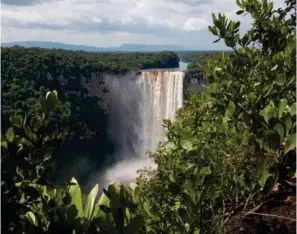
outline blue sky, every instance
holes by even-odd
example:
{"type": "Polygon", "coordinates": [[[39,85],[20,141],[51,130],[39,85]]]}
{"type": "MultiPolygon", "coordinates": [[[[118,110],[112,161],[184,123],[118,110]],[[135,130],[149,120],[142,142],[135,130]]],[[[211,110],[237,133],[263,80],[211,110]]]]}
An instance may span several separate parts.
{"type": "MultiPolygon", "coordinates": [[[[1,38],[2,42],[22,41],[32,40],[45,41],[52,41],[72,44],[98,46],[98,47],[117,46],[126,43],[149,44],[177,44],[193,49],[226,49],[223,43],[212,44],[215,39],[207,29],[208,25],[212,24],[211,13],[224,12],[228,18],[242,21],[241,30],[244,31],[249,27],[251,21],[248,16],[237,16],[236,12],[238,8],[235,0],[2,0],[1,9],[1,38]]],[[[277,8],[284,2],[280,0],[275,0],[274,2],[277,8]]]]}

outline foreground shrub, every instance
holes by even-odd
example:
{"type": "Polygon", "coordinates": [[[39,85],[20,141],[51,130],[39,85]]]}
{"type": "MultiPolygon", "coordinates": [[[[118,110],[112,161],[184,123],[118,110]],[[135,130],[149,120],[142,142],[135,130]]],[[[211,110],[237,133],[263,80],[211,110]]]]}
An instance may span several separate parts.
{"type": "Polygon", "coordinates": [[[149,204],[150,209],[145,220],[147,225],[151,227],[154,233],[214,233],[227,232],[226,223],[230,217],[238,212],[245,217],[252,209],[257,210],[271,193],[275,184],[292,177],[296,169],[294,162],[284,167],[283,161],[295,149],[296,133],[296,95],[295,91],[296,75],[295,53],[296,49],[295,27],[293,10],[296,3],[287,1],[288,8],[273,10],[273,4],[268,1],[236,1],[240,9],[237,14],[249,13],[253,19],[252,28],[243,36],[239,35],[240,22],[228,21],[224,15],[213,16],[214,25],[209,27],[210,31],[224,41],[235,52],[227,56],[222,53],[216,60],[208,59],[202,68],[211,84],[203,94],[193,95],[179,112],[174,123],[164,121],[167,131],[168,143],[159,146],[158,150],[151,154],[159,167],[154,171],[144,171],[138,182],[143,195],[143,201],[149,204]],[[286,168],[284,172],[280,176],[280,168],[286,168]]]}

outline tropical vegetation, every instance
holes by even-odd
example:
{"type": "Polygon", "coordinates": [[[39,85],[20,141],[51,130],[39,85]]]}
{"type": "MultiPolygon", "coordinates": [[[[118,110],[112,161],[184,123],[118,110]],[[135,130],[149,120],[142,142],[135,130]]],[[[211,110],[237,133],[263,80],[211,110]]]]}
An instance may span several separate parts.
{"type": "Polygon", "coordinates": [[[115,75],[119,74],[123,76],[128,72],[137,72],[141,69],[151,68],[155,67],[159,68],[178,67],[179,59],[175,53],[168,51],[157,53],[97,53],[78,51],[79,52],[52,49],[26,48],[16,46],[9,48],[2,48],[1,52],[2,104],[2,129],[7,130],[10,126],[9,116],[26,113],[31,125],[39,106],[39,99],[50,90],[56,90],[59,94],[60,103],[58,103],[48,124],[48,129],[53,129],[56,134],[64,130],[69,132],[65,139],[61,139],[61,147],[53,152],[53,157],[58,163],[61,168],[61,173],[56,173],[61,177],[56,180],[70,179],[72,175],[62,171],[71,171],[70,165],[76,164],[83,157],[92,162],[92,167],[75,174],[81,181],[86,181],[92,170],[96,171],[110,160],[116,160],[109,155],[114,155],[115,143],[107,137],[107,131],[109,110],[107,106],[109,91],[101,77],[105,73],[115,75]],[[91,94],[90,89],[95,90],[91,94]]]}
{"type": "Polygon", "coordinates": [[[55,184],[49,175],[54,171],[50,156],[54,146],[58,146],[59,139],[70,133],[63,129],[58,132],[48,128],[55,109],[59,108],[58,92],[54,90],[47,92],[46,97],[39,100],[34,116],[29,117],[24,113],[13,114],[9,120],[11,125],[2,136],[1,150],[6,152],[7,157],[2,158],[2,209],[6,212],[2,219],[2,232],[7,233],[201,233],[245,233],[252,231],[256,233],[296,233],[296,186],[296,62],[295,1],[286,1],[286,7],[278,9],[273,8],[273,4],[266,0],[237,0],[238,9],[237,14],[249,14],[253,20],[251,28],[243,35],[239,34],[240,22],[229,21],[224,14],[213,15],[213,25],[208,29],[235,52],[228,55],[222,53],[216,58],[209,58],[200,67],[209,81],[209,85],[203,93],[191,95],[177,114],[175,121],[163,120],[168,141],[159,144],[158,150],[149,154],[157,165],[156,169],[143,170],[137,180],[128,187],[112,183],[99,195],[99,185],[95,185],[85,199],[75,177],[65,184],[55,184]]]}

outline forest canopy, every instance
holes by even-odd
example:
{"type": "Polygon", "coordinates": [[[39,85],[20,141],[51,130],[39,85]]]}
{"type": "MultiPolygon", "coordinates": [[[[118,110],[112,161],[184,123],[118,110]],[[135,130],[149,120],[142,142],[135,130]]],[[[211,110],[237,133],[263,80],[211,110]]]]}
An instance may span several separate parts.
{"type": "MultiPolygon", "coordinates": [[[[35,120],[35,114],[38,110],[40,106],[39,101],[47,91],[56,89],[59,94],[60,101],[54,111],[48,124],[48,129],[54,129],[54,132],[67,131],[71,133],[69,137],[71,140],[64,141],[63,148],[59,152],[55,152],[55,157],[62,165],[61,167],[65,169],[69,164],[67,158],[71,158],[71,164],[80,158],[85,157],[89,158],[93,163],[93,167],[98,169],[103,165],[108,155],[112,154],[114,146],[107,136],[107,115],[108,109],[101,105],[104,101],[107,90],[100,78],[101,74],[106,73],[115,75],[133,71],[137,72],[141,69],[152,68],[169,68],[178,67],[179,63],[179,58],[175,53],[168,51],[157,53],[104,53],[77,51],[69,51],[58,49],[25,48],[17,46],[9,48],[1,48],[1,75],[2,83],[1,87],[2,99],[2,131],[6,131],[10,125],[9,117],[13,115],[26,113],[28,123],[32,127],[35,120]],[[99,86],[94,87],[97,93],[101,92],[100,97],[92,96],[86,85],[94,79],[99,86]],[[101,142],[100,146],[97,142],[101,142]]],[[[88,176],[85,171],[85,176],[88,176]]]]}
{"type": "MultiPolygon", "coordinates": [[[[32,124],[28,123],[25,113],[12,114],[7,121],[7,128],[2,135],[1,150],[6,153],[2,161],[1,182],[2,208],[6,213],[1,217],[2,232],[7,233],[60,233],[145,234],[164,233],[168,234],[241,233],[296,233],[296,24],[296,1],[288,0],[283,8],[276,9],[269,0],[237,0],[238,9],[237,14],[249,14],[252,19],[252,26],[244,35],[239,34],[240,22],[230,20],[222,13],[212,15],[213,23],[208,30],[235,52],[228,55],[224,53],[208,58],[201,68],[209,83],[204,92],[197,94],[193,93],[177,113],[175,121],[164,120],[167,141],[160,143],[156,151],[149,154],[158,167],[154,169],[143,170],[134,183],[127,186],[112,183],[100,193],[101,188],[96,183],[86,197],[82,192],[78,181],[74,177],[63,184],[56,184],[51,176],[54,172],[51,155],[53,148],[59,146],[58,141],[69,134],[63,129],[50,127],[50,121],[55,118],[53,114],[59,107],[64,110],[68,108],[63,96],[63,90],[54,90],[56,86],[47,87],[52,91],[39,90],[39,83],[32,90],[32,94],[37,90],[41,96],[38,106],[32,113],[32,124]]],[[[24,69],[18,59],[11,61],[6,58],[6,88],[13,92],[9,100],[14,100],[12,107],[24,96],[31,97],[30,93],[23,92],[20,97],[17,91],[23,88],[22,75],[41,62],[25,59],[29,63],[24,69]],[[18,77],[11,87],[9,81],[13,79],[15,73],[18,77]]],[[[84,100],[79,97],[68,102],[79,104],[84,100]]],[[[83,112],[77,111],[74,118],[78,118],[83,112]]],[[[97,139],[96,144],[105,144],[97,139]]],[[[67,117],[70,112],[62,111],[67,117]]],[[[72,63],[63,66],[71,68],[72,63]]],[[[28,56],[21,53],[21,58],[28,56]]],[[[28,88],[33,86],[27,83],[28,88]]]]}
{"type": "MultiPolygon", "coordinates": [[[[63,90],[63,86],[68,86],[67,90],[75,91],[79,90],[83,92],[80,82],[82,76],[90,77],[92,72],[102,72],[115,73],[133,71],[149,68],[171,68],[178,67],[179,63],[179,58],[175,53],[168,51],[157,53],[102,53],[77,51],[79,52],[52,49],[26,48],[17,46],[9,48],[1,47],[1,72],[2,84],[1,88],[2,94],[2,125],[6,129],[8,116],[14,112],[23,111],[28,111],[32,106],[36,104],[36,98],[39,99],[43,93],[51,89],[63,90]],[[64,78],[63,82],[57,81],[61,74],[64,78]]],[[[63,124],[67,117],[67,112],[63,115],[61,115],[59,120],[63,124]]],[[[65,108],[69,108],[70,103],[65,103],[65,108]]]]}

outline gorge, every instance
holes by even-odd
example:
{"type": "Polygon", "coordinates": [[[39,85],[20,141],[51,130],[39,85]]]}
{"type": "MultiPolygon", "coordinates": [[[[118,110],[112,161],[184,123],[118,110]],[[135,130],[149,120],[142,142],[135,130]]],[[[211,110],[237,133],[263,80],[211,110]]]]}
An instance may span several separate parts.
{"type": "Polygon", "coordinates": [[[112,123],[109,129],[110,137],[114,139],[117,145],[116,157],[118,162],[105,172],[104,179],[108,181],[113,180],[124,183],[133,181],[136,177],[136,171],[145,166],[153,166],[153,164],[149,159],[145,152],[148,150],[155,151],[158,142],[164,140],[163,118],[173,120],[175,116],[175,112],[182,106],[183,100],[183,93],[184,71],[142,71],[140,75],[135,76],[131,75],[123,78],[110,78],[106,79],[112,99],[110,101],[110,123],[112,123]]]}
{"type": "Polygon", "coordinates": [[[163,119],[173,119],[177,109],[181,107],[189,87],[199,91],[201,87],[201,81],[186,70],[187,64],[181,62],[176,54],[171,52],[151,53],[93,53],[33,48],[11,47],[13,48],[3,48],[2,59],[2,69],[3,113],[2,124],[4,130],[9,128],[9,118],[11,114],[27,112],[30,118],[34,118],[36,112],[34,105],[38,107],[39,98],[49,90],[57,90],[59,96],[60,104],[52,119],[51,128],[60,131],[67,128],[71,135],[56,149],[52,156],[59,166],[57,176],[60,181],[68,180],[70,176],[74,176],[84,185],[90,183],[90,187],[96,180],[102,184],[101,180],[116,180],[120,178],[126,180],[135,179],[136,170],[146,165],[152,165],[145,151],[150,150],[154,151],[158,142],[164,139],[162,123],[163,119]],[[19,65],[22,69],[18,70],[19,65]]]}

